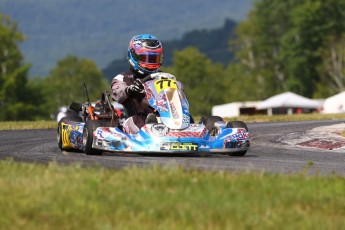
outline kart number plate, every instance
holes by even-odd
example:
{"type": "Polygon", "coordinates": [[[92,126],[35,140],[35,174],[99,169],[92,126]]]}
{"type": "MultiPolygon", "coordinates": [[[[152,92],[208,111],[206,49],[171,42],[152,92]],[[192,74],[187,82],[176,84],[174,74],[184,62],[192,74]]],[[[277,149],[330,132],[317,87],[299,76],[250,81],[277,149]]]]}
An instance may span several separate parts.
{"type": "Polygon", "coordinates": [[[159,93],[163,90],[169,88],[173,89],[177,89],[177,84],[175,80],[171,79],[161,79],[159,80],[154,83],[155,85],[155,86],[157,93],[159,93]]]}
{"type": "Polygon", "coordinates": [[[171,142],[166,142],[161,144],[160,150],[165,150],[182,151],[197,151],[198,149],[198,144],[196,143],[189,143],[171,142]]]}

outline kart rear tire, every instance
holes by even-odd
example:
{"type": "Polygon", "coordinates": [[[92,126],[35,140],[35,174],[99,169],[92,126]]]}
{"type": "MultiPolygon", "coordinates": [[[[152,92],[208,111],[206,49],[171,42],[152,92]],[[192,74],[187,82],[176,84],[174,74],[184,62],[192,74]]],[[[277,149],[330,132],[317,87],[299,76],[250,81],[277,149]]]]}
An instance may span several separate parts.
{"type": "Polygon", "coordinates": [[[224,121],[222,117],[216,116],[205,116],[207,117],[202,116],[200,119],[200,124],[204,124],[209,131],[211,132],[213,130],[215,122],[220,121],[224,121]]]}
{"type": "MultiPolygon", "coordinates": [[[[245,128],[248,133],[248,128],[246,124],[244,122],[240,121],[231,121],[233,122],[228,122],[226,126],[228,128],[245,128]]],[[[247,152],[247,150],[245,150],[241,151],[227,154],[230,156],[244,156],[247,152]]]]}
{"type": "Polygon", "coordinates": [[[62,140],[63,138],[61,128],[62,130],[62,126],[61,123],[63,122],[70,121],[79,122],[83,122],[82,118],[77,116],[69,116],[61,118],[59,122],[58,121],[57,136],[58,147],[62,150],[66,151],[67,150],[71,150],[71,148],[67,148],[63,147],[62,140]]]}
{"type": "Polygon", "coordinates": [[[93,140],[93,132],[99,127],[100,127],[104,126],[102,121],[94,120],[87,120],[83,129],[83,139],[84,153],[87,155],[102,155],[102,151],[97,149],[92,148],[93,140]]]}

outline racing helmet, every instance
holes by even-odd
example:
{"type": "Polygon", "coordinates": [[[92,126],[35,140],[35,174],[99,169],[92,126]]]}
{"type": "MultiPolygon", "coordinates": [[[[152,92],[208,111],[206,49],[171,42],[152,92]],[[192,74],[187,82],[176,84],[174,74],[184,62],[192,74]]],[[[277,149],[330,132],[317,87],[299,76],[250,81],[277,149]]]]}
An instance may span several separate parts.
{"type": "Polygon", "coordinates": [[[142,34],[133,37],[129,43],[128,52],[127,58],[130,64],[133,69],[141,74],[149,74],[157,72],[160,68],[163,63],[163,48],[161,43],[155,36],[148,34],[142,34]]]}

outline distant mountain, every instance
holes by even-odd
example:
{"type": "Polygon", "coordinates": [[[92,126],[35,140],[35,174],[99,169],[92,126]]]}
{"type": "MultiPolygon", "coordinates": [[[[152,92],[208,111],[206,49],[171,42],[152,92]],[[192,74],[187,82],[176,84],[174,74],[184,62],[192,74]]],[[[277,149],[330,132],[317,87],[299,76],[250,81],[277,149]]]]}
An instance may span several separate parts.
{"type": "MultiPolygon", "coordinates": [[[[172,65],[173,52],[176,50],[181,50],[189,46],[195,47],[204,54],[210,59],[214,62],[219,63],[226,65],[233,59],[233,54],[229,50],[229,40],[234,37],[234,31],[236,26],[236,22],[227,18],[222,28],[209,29],[195,30],[185,33],[181,39],[176,39],[168,41],[162,41],[164,50],[164,66],[168,66],[172,65]]],[[[126,58],[118,59],[111,62],[107,67],[103,69],[103,73],[108,80],[110,80],[117,74],[124,71],[128,70],[129,66],[128,62],[126,58]]]]}
{"type": "Polygon", "coordinates": [[[70,54],[94,60],[100,68],[105,68],[113,59],[120,59],[125,56],[128,43],[132,36],[142,33],[151,33],[164,40],[180,39],[184,33],[197,29],[208,29],[220,27],[226,18],[231,18],[237,21],[244,19],[252,4],[252,0],[190,0],[186,1],[172,0],[161,1],[151,0],[142,1],[136,0],[127,1],[115,0],[19,0],[12,1],[6,0],[0,0],[0,11],[8,15],[17,23],[21,32],[27,35],[28,39],[20,45],[27,62],[32,63],[31,75],[46,75],[51,68],[55,65],[56,61],[70,54]]]}

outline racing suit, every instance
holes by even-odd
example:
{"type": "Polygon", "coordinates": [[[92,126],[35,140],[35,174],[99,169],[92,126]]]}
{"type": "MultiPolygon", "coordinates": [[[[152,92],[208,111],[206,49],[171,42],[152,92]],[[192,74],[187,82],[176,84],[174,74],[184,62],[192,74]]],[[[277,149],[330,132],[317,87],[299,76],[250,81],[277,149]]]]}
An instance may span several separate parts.
{"type": "Polygon", "coordinates": [[[129,95],[127,89],[130,86],[134,84],[136,79],[142,79],[148,75],[141,75],[130,68],[130,71],[119,74],[113,78],[111,83],[112,95],[113,100],[123,105],[127,113],[128,119],[124,122],[123,127],[124,131],[130,134],[134,134],[140,131],[140,128],[145,125],[145,120],[148,114],[153,113],[153,109],[150,106],[145,97],[145,93],[137,93],[133,95],[129,95]]]}

